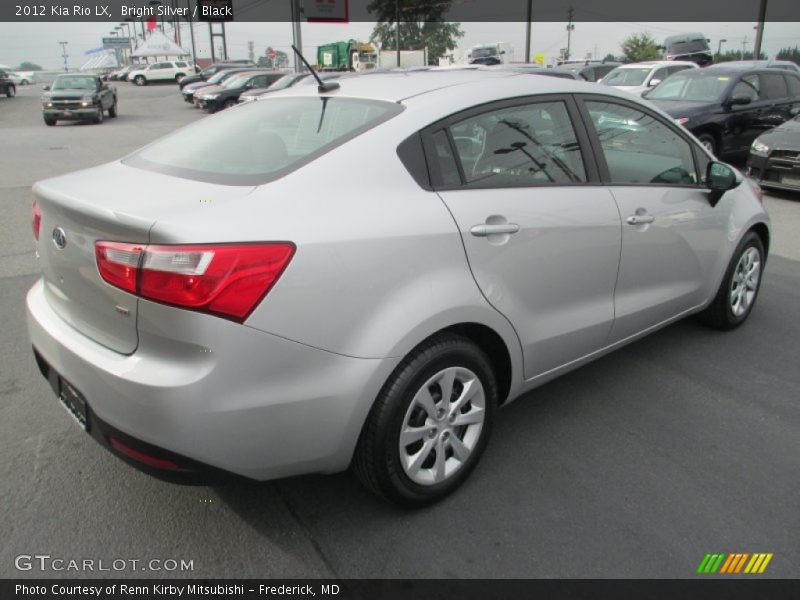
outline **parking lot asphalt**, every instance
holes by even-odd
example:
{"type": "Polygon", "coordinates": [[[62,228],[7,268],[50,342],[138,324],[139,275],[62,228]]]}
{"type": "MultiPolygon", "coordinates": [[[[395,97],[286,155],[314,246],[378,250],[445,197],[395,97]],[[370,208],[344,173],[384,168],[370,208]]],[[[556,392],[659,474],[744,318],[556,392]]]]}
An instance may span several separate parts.
{"type": "Polygon", "coordinates": [[[24,322],[24,294],[37,278],[30,225],[31,185],[38,179],[113,160],[180,125],[203,116],[180,98],[174,85],[139,88],[119,83],[120,116],[99,125],[43,125],[37,88],[21,88],[15,99],[0,98],[0,240],[0,362],[0,524],[0,577],[126,576],[137,577],[559,577],[690,578],[707,552],[771,552],[775,555],[763,577],[800,577],[800,208],[800,196],[770,196],[765,200],[775,219],[772,251],[756,309],[744,326],[728,334],[706,329],[690,318],[531,392],[499,413],[490,446],[472,477],[455,495],[433,507],[412,513],[375,500],[348,474],[302,477],[273,483],[183,488],[147,477],[119,461],[82,433],[60,406],[33,362],[24,322]],[[14,558],[21,554],[94,561],[169,559],[193,561],[193,571],[150,572],[132,568],[98,572],[16,570],[14,558]]]}

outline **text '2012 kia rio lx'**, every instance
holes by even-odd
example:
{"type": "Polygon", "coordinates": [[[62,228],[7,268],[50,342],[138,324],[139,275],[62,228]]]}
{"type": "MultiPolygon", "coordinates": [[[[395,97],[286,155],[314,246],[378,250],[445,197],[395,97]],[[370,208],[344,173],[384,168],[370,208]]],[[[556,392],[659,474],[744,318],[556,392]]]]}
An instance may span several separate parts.
{"type": "Polygon", "coordinates": [[[369,488],[398,503],[418,506],[446,496],[468,477],[487,444],[495,408],[550,379],[693,312],[715,327],[730,329],[746,320],[756,301],[769,243],[769,223],[757,187],[706,152],[696,139],[653,106],[607,86],[526,74],[471,69],[345,77],[337,88],[296,87],[198,121],[116,162],[36,183],[33,225],[43,275],[27,295],[28,324],[35,357],[59,398],[83,428],[116,455],[152,474],[187,481],[231,473],[256,480],[353,469],[369,488]]]}

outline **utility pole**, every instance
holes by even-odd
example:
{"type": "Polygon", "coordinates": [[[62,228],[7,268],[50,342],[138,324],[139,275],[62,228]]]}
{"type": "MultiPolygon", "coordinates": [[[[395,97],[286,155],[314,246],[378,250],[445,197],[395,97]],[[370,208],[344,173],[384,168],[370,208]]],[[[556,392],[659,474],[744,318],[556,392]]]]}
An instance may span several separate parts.
{"type": "Polygon", "coordinates": [[[758,18],[758,22],[754,47],[754,60],[760,60],[761,49],[763,38],[763,33],[765,21],[767,5],[767,0],[760,0],[758,18]]]}
{"type": "Polygon", "coordinates": [[[291,4],[291,11],[293,31],[293,44],[297,50],[294,54],[294,68],[296,73],[303,73],[304,65],[297,53],[302,53],[303,49],[302,45],[301,12],[299,0],[290,0],[291,4]]]}
{"type": "Polygon", "coordinates": [[[746,34],[742,42],[741,59],[741,60],[745,60],[744,59],[746,48],[748,42],[746,34]]]}
{"type": "Polygon", "coordinates": [[[567,46],[564,60],[568,60],[571,55],[571,34],[575,27],[573,23],[574,10],[572,6],[568,10],[568,23],[566,28],[567,30],[567,46]]]}
{"type": "Polygon", "coordinates": [[[527,3],[526,30],[525,53],[525,62],[530,64],[531,60],[531,42],[532,0],[528,0],[527,3]]]}
{"type": "Polygon", "coordinates": [[[396,58],[396,66],[399,67],[401,66],[400,39],[400,17],[399,0],[395,0],[395,21],[396,25],[395,32],[396,58]]]}
{"type": "Polygon", "coordinates": [[[719,58],[721,55],[721,51],[722,43],[727,42],[727,39],[720,39],[718,43],[717,57],[719,58]]]}
{"type": "Polygon", "coordinates": [[[196,48],[195,44],[194,27],[194,23],[192,19],[192,11],[191,0],[187,0],[188,14],[187,20],[188,22],[191,42],[192,56],[193,63],[196,69],[197,65],[196,48]]]}
{"type": "Polygon", "coordinates": [[[62,55],[64,66],[64,71],[68,73],[68,65],[67,58],[68,60],[68,55],[66,51],[66,47],[68,43],[67,41],[59,41],[61,42],[57,42],[62,46],[62,55]]]}

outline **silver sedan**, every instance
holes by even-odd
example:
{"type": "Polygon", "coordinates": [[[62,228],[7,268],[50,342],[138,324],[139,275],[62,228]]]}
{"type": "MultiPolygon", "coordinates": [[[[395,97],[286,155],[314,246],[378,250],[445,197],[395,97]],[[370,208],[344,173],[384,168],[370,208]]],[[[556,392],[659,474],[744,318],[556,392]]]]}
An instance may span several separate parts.
{"type": "Polygon", "coordinates": [[[33,225],[43,275],[26,297],[28,325],[37,363],[64,407],[85,430],[117,456],[154,475],[178,481],[241,476],[258,480],[353,469],[368,487],[395,502],[415,506],[440,499],[466,480],[486,446],[496,408],[549,380],[693,313],[712,326],[727,330],[743,324],[755,305],[769,245],[769,222],[757,187],[728,165],[716,161],[695,138],[650,104],[607,86],[505,71],[435,70],[342,78],[337,86],[298,86],[204,119],[109,164],[36,183],[33,225]]]}

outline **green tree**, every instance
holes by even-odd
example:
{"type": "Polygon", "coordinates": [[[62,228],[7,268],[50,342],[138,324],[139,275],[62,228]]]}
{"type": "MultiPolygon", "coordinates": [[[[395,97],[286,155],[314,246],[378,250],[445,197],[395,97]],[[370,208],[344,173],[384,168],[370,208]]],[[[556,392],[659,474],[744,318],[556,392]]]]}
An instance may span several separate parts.
{"type": "Polygon", "coordinates": [[[634,62],[659,59],[662,55],[660,50],[653,37],[647,32],[633,34],[628,37],[622,42],[621,47],[624,55],[629,61],[634,62]]]}
{"type": "Polygon", "coordinates": [[[781,48],[775,57],[780,60],[788,60],[800,64],[800,48],[797,46],[791,47],[781,48]]]}
{"type": "Polygon", "coordinates": [[[399,34],[400,50],[419,50],[427,48],[429,64],[438,64],[438,59],[453,50],[457,44],[457,39],[464,35],[459,23],[443,22],[442,18],[449,8],[452,0],[443,0],[439,2],[430,2],[430,0],[372,0],[367,9],[376,15],[377,23],[370,37],[371,42],[380,44],[382,50],[396,50],[396,19],[400,21],[399,34]]]}
{"type": "MultiPolygon", "coordinates": [[[[714,54],[714,62],[719,63],[724,62],[746,60],[754,60],[754,55],[752,51],[742,53],[741,50],[729,50],[718,54],[714,54]]],[[[764,52],[760,52],[760,60],[766,60],[767,56],[764,52]]]]}
{"type": "Polygon", "coordinates": [[[23,61],[17,68],[18,71],[40,71],[43,69],[40,65],[27,61],[23,61]]]}
{"type": "Polygon", "coordinates": [[[601,60],[608,62],[615,61],[617,60],[615,56],[613,54],[609,53],[601,60]]]}

